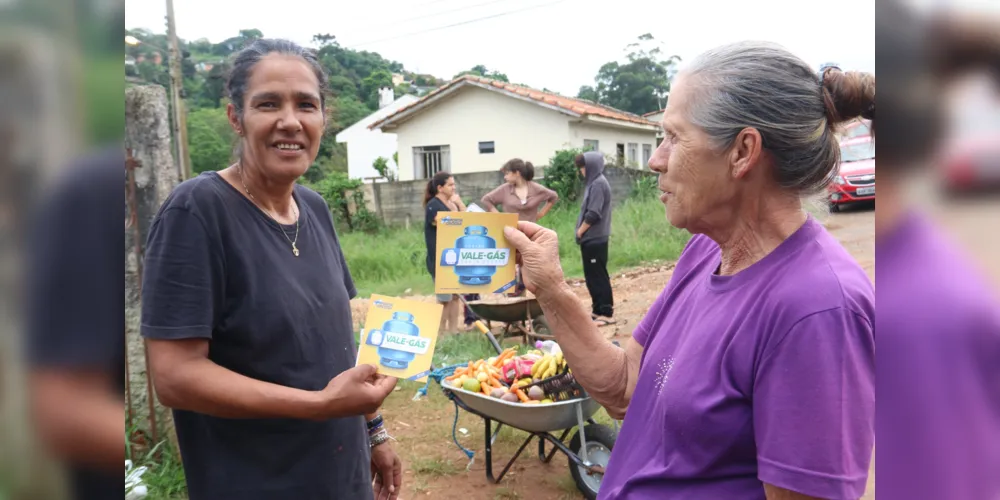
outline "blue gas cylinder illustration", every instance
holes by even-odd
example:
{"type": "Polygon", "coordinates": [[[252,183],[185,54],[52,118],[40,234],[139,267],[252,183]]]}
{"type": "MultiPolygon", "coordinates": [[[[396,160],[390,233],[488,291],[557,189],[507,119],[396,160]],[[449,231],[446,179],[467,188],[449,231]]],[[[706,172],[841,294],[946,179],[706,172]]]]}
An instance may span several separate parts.
{"type": "Polygon", "coordinates": [[[414,360],[415,354],[382,346],[385,333],[393,333],[402,335],[419,336],[419,328],[414,322],[414,316],[405,312],[395,312],[392,318],[384,323],[381,330],[374,329],[369,332],[367,343],[380,346],[377,351],[381,359],[380,363],[388,368],[401,369],[406,369],[410,361],[414,360]]]}
{"type": "MultiPolygon", "coordinates": [[[[487,228],[483,226],[468,226],[465,230],[465,235],[456,240],[456,249],[459,251],[467,249],[496,249],[496,241],[491,237],[487,236],[487,228]]],[[[472,265],[474,266],[462,265],[455,265],[454,270],[459,279],[459,283],[469,285],[483,285],[488,284],[492,281],[492,277],[496,272],[496,267],[492,266],[472,265]]]]}

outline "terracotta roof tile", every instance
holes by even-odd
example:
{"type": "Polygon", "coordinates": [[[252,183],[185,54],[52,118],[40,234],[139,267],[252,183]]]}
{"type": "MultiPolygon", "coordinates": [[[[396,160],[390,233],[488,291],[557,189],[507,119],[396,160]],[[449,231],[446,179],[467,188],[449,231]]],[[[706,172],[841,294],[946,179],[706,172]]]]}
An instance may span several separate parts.
{"type": "Polygon", "coordinates": [[[657,125],[638,115],[588,101],[559,95],[531,88],[471,75],[464,75],[444,85],[435,89],[417,101],[401,108],[395,112],[372,124],[368,128],[373,129],[412,109],[419,107],[435,96],[444,91],[459,85],[469,83],[488,86],[521,96],[583,116],[593,116],[645,125],[657,125]]]}

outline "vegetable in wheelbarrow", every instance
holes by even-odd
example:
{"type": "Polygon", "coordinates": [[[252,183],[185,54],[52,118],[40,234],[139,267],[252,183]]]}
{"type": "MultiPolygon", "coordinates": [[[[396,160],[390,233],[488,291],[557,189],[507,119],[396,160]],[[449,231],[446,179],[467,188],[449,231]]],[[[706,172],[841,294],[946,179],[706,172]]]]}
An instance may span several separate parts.
{"type": "Polygon", "coordinates": [[[449,377],[444,380],[447,385],[484,396],[525,405],[549,404],[555,402],[584,397],[584,392],[576,382],[561,352],[556,348],[547,353],[537,349],[519,356],[515,348],[509,348],[497,356],[469,362],[468,366],[459,368],[449,377]]]}

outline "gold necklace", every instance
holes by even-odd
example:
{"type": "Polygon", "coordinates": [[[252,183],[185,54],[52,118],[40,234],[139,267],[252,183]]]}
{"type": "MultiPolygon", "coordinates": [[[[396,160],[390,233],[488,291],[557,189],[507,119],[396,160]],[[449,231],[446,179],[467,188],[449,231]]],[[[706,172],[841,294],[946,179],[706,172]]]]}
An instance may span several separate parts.
{"type": "MultiPolygon", "coordinates": [[[[298,257],[300,253],[296,245],[299,234],[299,213],[296,207],[295,214],[295,224],[296,228],[294,240],[290,239],[275,216],[271,214],[270,210],[264,209],[264,210],[279,226],[279,231],[291,245],[293,255],[298,257]]],[[[241,182],[248,196],[258,207],[263,208],[256,200],[246,185],[243,173],[242,163],[238,163],[238,169],[241,181],[241,182]]]]}

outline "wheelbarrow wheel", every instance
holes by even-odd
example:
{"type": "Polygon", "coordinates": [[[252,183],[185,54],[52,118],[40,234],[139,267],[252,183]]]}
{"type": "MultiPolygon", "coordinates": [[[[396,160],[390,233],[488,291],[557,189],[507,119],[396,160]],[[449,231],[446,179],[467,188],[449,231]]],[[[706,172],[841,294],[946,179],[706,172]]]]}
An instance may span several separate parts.
{"type": "MultiPolygon", "coordinates": [[[[587,458],[590,464],[606,468],[616,439],[616,433],[609,427],[602,424],[589,424],[584,429],[587,446],[587,458]]],[[[587,469],[574,463],[572,459],[569,459],[570,472],[578,488],[588,500],[596,500],[603,477],[603,474],[596,473],[592,474],[588,473],[587,469]]],[[[569,447],[572,452],[581,458],[581,442],[578,430],[572,438],[569,447]]]]}
{"type": "Polygon", "coordinates": [[[532,329],[534,334],[541,337],[546,338],[552,338],[553,334],[545,317],[543,316],[539,316],[534,318],[532,322],[532,329]]]}

